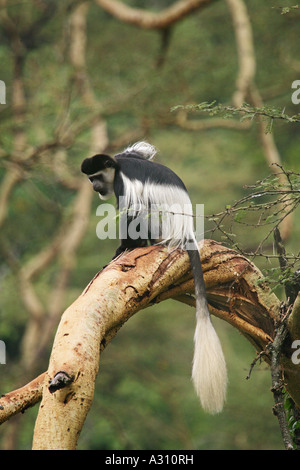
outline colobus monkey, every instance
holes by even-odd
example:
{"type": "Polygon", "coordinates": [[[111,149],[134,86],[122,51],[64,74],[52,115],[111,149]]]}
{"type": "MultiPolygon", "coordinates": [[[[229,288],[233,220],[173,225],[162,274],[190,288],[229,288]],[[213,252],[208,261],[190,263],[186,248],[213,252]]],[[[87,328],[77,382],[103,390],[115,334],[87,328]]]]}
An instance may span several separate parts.
{"type": "Polygon", "coordinates": [[[194,233],[192,205],[185,186],[179,177],[170,169],[152,160],[157,150],[150,144],[143,142],[139,142],[113,157],[101,154],[86,159],[82,162],[81,171],[87,175],[94,189],[102,200],[107,200],[115,193],[119,210],[127,212],[129,222],[138,222],[147,229],[139,236],[120,236],[121,246],[117,249],[115,257],[124,250],[146,245],[148,239],[152,243],[162,243],[172,247],[178,247],[187,250],[190,260],[194,277],[196,304],[196,326],[194,338],[195,346],[192,372],[192,376],[196,392],[200,399],[203,409],[211,413],[217,413],[222,410],[226,394],[227,380],[226,367],[221,345],[218,337],[212,324],[206,298],[206,292],[198,247],[194,233]],[[153,205],[160,214],[162,209],[162,216],[154,218],[154,232],[149,233],[149,218],[140,216],[151,212],[153,205]],[[177,211],[167,209],[176,206],[177,211]]]}

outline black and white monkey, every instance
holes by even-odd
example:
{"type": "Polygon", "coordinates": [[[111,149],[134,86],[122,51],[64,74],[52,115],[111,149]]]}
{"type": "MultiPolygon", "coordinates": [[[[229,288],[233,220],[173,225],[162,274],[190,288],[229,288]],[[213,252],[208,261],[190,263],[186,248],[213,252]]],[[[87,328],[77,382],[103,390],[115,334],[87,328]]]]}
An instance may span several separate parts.
{"type": "Polygon", "coordinates": [[[212,324],[208,307],[199,250],[194,233],[194,229],[192,205],[184,183],[172,170],[152,160],[156,153],[156,148],[146,142],[138,142],[113,157],[101,154],[86,159],[82,162],[81,171],[87,175],[93,186],[94,191],[98,192],[100,199],[106,200],[115,194],[119,211],[128,211],[128,221],[134,221],[143,213],[151,211],[153,206],[157,208],[179,207],[179,210],[163,211],[162,216],[155,219],[154,228],[154,234],[149,232],[149,218],[143,218],[147,225],[147,229],[143,236],[137,237],[120,237],[121,244],[117,251],[115,257],[124,250],[147,245],[147,238],[152,243],[162,243],[170,247],[177,247],[187,250],[190,260],[194,278],[196,303],[196,326],[194,338],[195,346],[192,372],[192,376],[196,392],[199,397],[204,410],[211,413],[217,413],[221,411],[225,400],[227,384],[227,375],[226,366],[220,342],[212,324]]]}

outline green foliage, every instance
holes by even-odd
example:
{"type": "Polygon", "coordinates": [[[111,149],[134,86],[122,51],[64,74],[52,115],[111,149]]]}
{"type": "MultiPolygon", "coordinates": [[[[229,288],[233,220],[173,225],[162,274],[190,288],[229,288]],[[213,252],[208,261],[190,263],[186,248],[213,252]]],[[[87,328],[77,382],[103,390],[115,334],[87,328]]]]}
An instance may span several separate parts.
{"type": "Polygon", "coordinates": [[[216,100],[210,103],[204,102],[198,104],[182,105],[178,105],[171,108],[171,112],[177,111],[181,109],[189,111],[207,112],[211,117],[215,116],[219,116],[225,119],[230,119],[236,116],[242,116],[240,120],[250,119],[252,120],[257,117],[263,118],[267,123],[266,130],[267,133],[272,131],[274,120],[282,120],[291,123],[300,123],[300,113],[290,116],[284,111],[286,110],[275,106],[270,106],[268,105],[260,107],[255,107],[245,103],[239,107],[229,106],[231,105],[216,104],[216,100]]]}
{"type": "MultiPolygon", "coordinates": [[[[220,240],[255,257],[255,262],[264,270],[275,288],[283,285],[297,266],[292,264],[292,256],[299,251],[300,218],[295,216],[292,238],[288,242],[289,271],[279,275],[277,257],[273,253],[270,238],[274,227],[282,217],[278,203],[282,197],[296,210],[299,187],[299,108],[291,103],[291,83],[298,76],[293,62],[298,53],[299,22],[291,14],[288,18],[259,0],[247,2],[256,46],[257,68],[256,83],[268,105],[259,110],[246,104],[239,110],[218,103],[230,103],[237,75],[237,57],[231,18],[225,2],[213,2],[212,6],[188,17],[174,27],[163,66],[156,67],[161,48],[161,36],[158,32],[141,30],[119,22],[104,12],[95,2],[91,3],[88,16],[87,60],[89,79],[100,105],[92,109],[83,102],[74,81],[74,73],[68,57],[68,28],[72,2],[54,0],[52,15],[40,23],[36,42],[29,41],[33,23],[42,18],[44,2],[8,2],[9,13],[20,30],[28,33],[23,44],[25,53],[24,82],[27,103],[25,121],[22,125],[28,140],[28,151],[57,138],[57,127],[70,138],[64,159],[60,160],[54,150],[37,154],[31,166],[19,166],[23,177],[11,195],[6,222],[0,233],[2,249],[0,263],[0,337],[7,343],[8,365],[1,365],[1,394],[20,385],[19,353],[28,315],[21,299],[15,267],[22,266],[51,241],[63,223],[68,221],[70,203],[76,198],[76,190],[63,185],[56,167],[66,165],[68,176],[79,177],[80,162],[90,153],[90,125],[94,116],[100,113],[106,120],[112,151],[121,149],[115,143],[127,135],[130,144],[133,129],[160,149],[159,160],[174,169],[185,181],[194,204],[205,203],[205,236],[220,240]],[[232,119],[251,119],[254,125],[248,132],[217,128],[204,132],[193,132],[179,128],[174,123],[175,112],[169,113],[179,103],[192,103],[200,103],[199,108],[191,107],[199,120],[204,114],[232,119]],[[290,193],[272,176],[265,161],[255,125],[258,117],[266,119],[274,135],[293,189],[290,193]],[[269,233],[264,251],[256,250],[269,233]],[[70,130],[63,127],[68,117],[72,124],[70,130]],[[10,264],[8,253],[14,259],[15,265],[10,264]]],[[[244,380],[255,353],[251,346],[224,322],[216,322],[224,347],[230,378],[228,400],[223,415],[211,417],[203,413],[193,391],[190,379],[194,322],[194,310],[172,302],[165,302],[137,315],[126,324],[102,356],[93,406],[80,437],[79,448],[90,449],[278,449],[283,447],[277,424],[271,412],[272,399],[269,389],[269,371],[262,365],[249,381],[244,380]]],[[[109,262],[118,242],[113,240],[99,241],[95,234],[97,219],[95,212],[98,201],[95,197],[88,231],[77,254],[77,261],[68,285],[65,306],[72,302],[101,267],[109,262]]],[[[5,172],[16,163],[10,161],[16,130],[11,108],[13,57],[7,34],[0,30],[1,77],[8,86],[8,107],[1,108],[0,163],[1,188],[5,172]]],[[[58,272],[59,261],[50,266],[34,283],[42,303],[47,303],[58,272]]],[[[30,449],[36,408],[24,414],[19,447],[30,449]]],[[[173,1],[135,0],[130,5],[158,10],[173,1]]],[[[2,425],[0,438],[4,441],[7,427],[2,425]]],[[[46,367],[51,344],[42,364],[46,367]]],[[[273,0],[272,6],[281,6],[280,0],[273,0]]]]}
{"type": "MultiPolygon", "coordinates": [[[[215,232],[221,232],[223,241],[224,241],[247,256],[263,256],[267,259],[277,258],[277,255],[269,251],[270,240],[273,235],[274,231],[284,220],[288,214],[295,212],[300,203],[300,174],[292,171],[287,171],[282,167],[278,167],[278,175],[270,175],[254,184],[244,186],[248,193],[243,197],[230,205],[226,205],[223,211],[206,216],[208,221],[212,225],[211,234],[215,234],[215,232]],[[256,247],[252,244],[247,243],[248,248],[244,248],[241,242],[240,233],[240,228],[250,230],[259,230],[262,234],[256,247]],[[286,181],[282,180],[281,175],[286,176],[286,181]],[[248,249],[252,245],[252,252],[248,249]]],[[[279,285],[285,284],[292,273],[290,269],[296,268],[300,260],[300,253],[288,253],[285,258],[289,260],[289,269],[278,277],[278,272],[277,267],[268,269],[268,278],[272,272],[279,285]]]]}
{"type": "Polygon", "coordinates": [[[280,9],[281,9],[281,14],[284,15],[289,13],[294,10],[298,10],[299,9],[299,5],[293,5],[295,6],[283,7],[276,7],[280,9]]]}
{"type": "Polygon", "coordinates": [[[299,450],[300,446],[300,418],[298,410],[296,409],[295,404],[291,398],[287,393],[285,393],[284,398],[284,407],[286,412],[289,430],[293,440],[294,444],[294,448],[299,450]]]}

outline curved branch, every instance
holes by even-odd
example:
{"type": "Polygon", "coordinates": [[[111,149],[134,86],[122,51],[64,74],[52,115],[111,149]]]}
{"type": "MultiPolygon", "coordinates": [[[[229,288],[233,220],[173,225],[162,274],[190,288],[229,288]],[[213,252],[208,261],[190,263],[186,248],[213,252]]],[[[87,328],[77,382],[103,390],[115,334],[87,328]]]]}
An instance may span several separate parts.
{"type": "Polygon", "coordinates": [[[107,12],[119,20],[123,22],[147,29],[164,29],[174,24],[186,16],[210,4],[216,0],[179,0],[169,7],[164,9],[158,13],[151,12],[141,9],[131,7],[117,0],[95,0],[95,2],[107,12]]]}
{"type": "MultiPolygon", "coordinates": [[[[55,338],[48,370],[39,382],[39,393],[35,396],[43,396],[34,434],[33,449],[72,449],[76,447],[77,440],[93,399],[94,383],[99,367],[99,351],[103,350],[129,318],[142,309],[170,298],[193,305],[193,280],[188,256],[185,251],[177,250],[169,251],[161,246],[150,246],[125,253],[113,261],[95,276],[79,297],[63,314],[55,338]],[[49,383],[53,383],[59,374],[69,378],[57,388],[49,390],[49,383]]],[[[253,344],[257,351],[264,351],[267,344],[273,341],[275,325],[280,314],[280,303],[275,294],[271,292],[262,275],[255,265],[238,253],[210,240],[206,240],[200,247],[204,274],[211,313],[220,317],[236,328],[253,344]]],[[[282,361],[286,382],[286,387],[299,407],[300,401],[300,390],[297,366],[292,363],[289,341],[293,339],[294,330],[290,329],[284,349],[285,356],[282,361]]],[[[0,420],[8,419],[7,397],[0,399],[0,420]]],[[[28,390],[23,388],[24,401],[28,406],[32,385],[28,384],[28,390]]],[[[23,408],[21,400],[18,405],[20,412],[23,408]]],[[[295,307],[295,315],[297,318],[299,309],[295,307]]]]}
{"type": "MultiPolygon", "coordinates": [[[[261,108],[265,105],[258,89],[255,85],[256,62],[252,29],[247,7],[243,0],[226,0],[229,9],[231,14],[235,33],[238,56],[238,74],[236,82],[236,89],[233,95],[233,103],[237,108],[241,107],[248,97],[253,105],[257,108],[261,108]]],[[[258,116],[260,138],[264,153],[265,158],[272,171],[283,183],[287,182],[285,175],[278,169],[281,165],[281,157],[276,144],[273,134],[266,131],[267,126],[263,116],[258,116]]],[[[293,214],[287,211],[287,215],[280,224],[280,228],[283,240],[286,240],[290,235],[293,223],[293,214]]]]}
{"type": "Polygon", "coordinates": [[[239,66],[238,75],[236,81],[236,89],[233,95],[233,102],[236,107],[240,107],[245,102],[250,86],[254,80],[256,69],[256,64],[252,30],[248,12],[246,6],[242,0],[226,0],[228,7],[230,10],[234,27],[238,56],[239,66]]]}
{"type": "MultiPolygon", "coordinates": [[[[104,348],[126,321],[138,311],[167,297],[177,294],[194,291],[188,256],[184,251],[176,250],[169,253],[165,247],[154,246],[134,250],[119,257],[97,274],[81,295],[63,314],[56,336],[43,390],[43,401],[35,426],[33,449],[53,448],[68,449],[75,448],[79,434],[93,399],[94,383],[99,367],[99,350],[104,348]],[[70,378],[69,384],[54,393],[49,392],[48,384],[61,371],[70,378]]],[[[262,278],[259,272],[248,260],[216,243],[207,241],[202,249],[204,274],[210,296],[210,302],[215,312],[226,314],[229,321],[238,327],[235,317],[245,322],[253,322],[253,329],[245,334],[254,338],[254,343],[264,345],[273,335],[273,321],[279,303],[264,285],[257,287],[255,281],[262,278]],[[264,339],[256,332],[261,329],[265,331],[264,339]],[[235,308],[235,316],[231,313],[235,308]]]]}
{"type": "Polygon", "coordinates": [[[13,416],[20,412],[23,412],[27,409],[33,406],[41,400],[42,396],[42,387],[45,376],[45,372],[26,385],[18,389],[6,394],[1,396],[0,411],[0,424],[1,424],[13,416]]]}

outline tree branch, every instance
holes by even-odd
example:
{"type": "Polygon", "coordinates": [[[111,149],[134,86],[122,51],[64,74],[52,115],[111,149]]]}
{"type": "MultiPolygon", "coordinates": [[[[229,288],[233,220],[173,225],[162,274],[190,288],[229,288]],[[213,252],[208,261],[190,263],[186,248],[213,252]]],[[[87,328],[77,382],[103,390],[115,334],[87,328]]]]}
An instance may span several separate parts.
{"type": "MultiPolygon", "coordinates": [[[[169,251],[161,246],[150,246],[125,253],[101,270],[88,285],[80,296],[64,313],[61,319],[54,342],[48,370],[45,374],[22,389],[24,401],[18,399],[13,410],[8,407],[9,397],[14,395],[21,396],[18,390],[0,399],[0,422],[4,421],[17,412],[34,403],[43,397],[35,428],[33,449],[75,449],[77,440],[93,399],[94,383],[99,367],[99,354],[110,342],[125,322],[141,309],[171,298],[194,306],[194,285],[188,257],[185,251],[177,250],[169,251]],[[38,386],[33,399],[30,399],[33,386],[38,386]]],[[[206,240],[200,247],[209,305],[211,313],[223,319],[239,330],[251,343],[259,353],[272,345],[275,335],[275,326],[280,316],[280,302],[264,281],[262,274],[250,261],[238,253],[210,240],[206,240]]],[[[284,343],[280,360],[286,388],[299,408],[300,402],[300,390],[297,366],[291,360],[292,351],[290,343],[297,332],[293,325],[299,311],[296,305],[288,321],[288,334],[284,343]]],[[[269,363],[271,358],[266,354],[264,358],[269,363]]]]}
{"type": "Polygon", "coordinates": [[[281,362],[282,351],[288,332],[287,326],[288,312],[277,322],[274,340],[269,347],[271,358],[271,368],[272,388],[271,390],[273,394],[275,404],[273,408],[273,412],[278,419],[283,440],[286,450],[293,450],[293,442],[288,427],[287,419],[284,407],[284,397],[283,393],[284,385],[284,377],[281,362]]]}
{"type": "Polygon", "coordinates": [[[250,86],[254,79],[256,68],[256,64],[253,40],[252,29],[248,13],[246,6],[242,0],[226,0],[229,9],[232,17],[236,39],[239,66],[238,75],[236,81],[236,89],[233,96],[233,102],[236,107],[240,107],[245,102],[250,86]]]}
{"type": "Polygon", "coordinates": [[[107,12],[119,20],[123,22],[147,29],[164,29],[174,24],[178,21],[197,10],[201,9],[210,4],[216,0],[181,0],[177,1],[172,5],[164,9],[158,13],[151,12],[141,9],[133,8],[117,0],[95,0],[95,2],[107,12]]]}
{"type": "MultiPolygon", "coordinates": [[[[233,95],[233,102],[236,107],[240,108],[249,96],[251,103],[257,108],[263,108],[263,100],[255,84],[256,61],[254,47],[252,28],[246,5],[243,0],[226,0],[232,16],[236,40],[238,54],[239,68],[236,84],[236,89],[233,95]]],[[[286,182],[285,176],[278,171],[277,165],[281,165],[281,158],[273,134],[269,132],[267,132],[268,128],[263,118],[263,111],[258,116],[260,138],[264,152],[265,159],[270,166],[274,174],[278,175],[279,179],[284,183],[286,182]]],[[[282,238],[285,240],[290,236],[293,218],[293,214],[289,214],[284,219],[281,225],[282,238]]],[[[278,116],[279,120],[284,118],[278,116]]]]}
{"type": "Polygon", "coordinates": [[[27,409],[33,406],[41,400],[42,396],[42,388],[46,373],[44,373],[39,376],[26,385],[16,390],[1,396],[0,403],[0,424],[1,424],[13,416],[20,412],[23,412],[27,409]]]}

